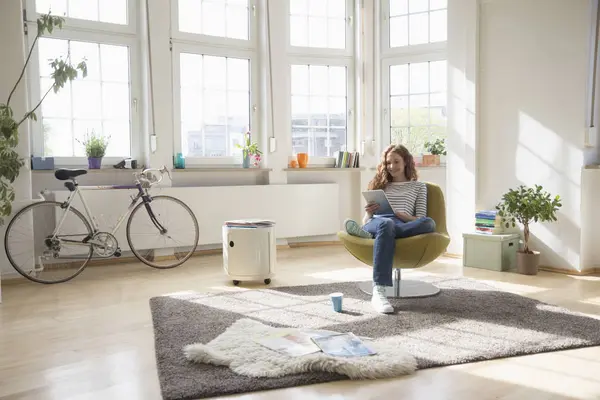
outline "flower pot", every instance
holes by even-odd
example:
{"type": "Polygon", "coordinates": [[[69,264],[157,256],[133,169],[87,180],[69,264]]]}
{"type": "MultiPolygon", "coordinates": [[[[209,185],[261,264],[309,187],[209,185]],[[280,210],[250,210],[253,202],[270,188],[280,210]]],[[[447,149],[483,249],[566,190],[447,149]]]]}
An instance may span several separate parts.
{"type": "Polygon", "coordinates": [[[102,158],[90,157],[88,157],[88,168],[91,169],[99,169],[101,168],[102,158]]]}
{"type": "Polygon", "coordinates": [[[297,159],[299,167],[302,168],[306,168],[308,163],[309,156],[308,153],[298,153],[297,155],[297,159]]]}
{"type": "Polygon", "coordinates": [[[536,275],[538,271],[540,256],[540,252],[535,251],[531,254],[525,253],[521,251],[517,251],[517,272],[521,274],[528,275],[536,275]]]}
{"type": "Polygon", "coordinates": [[[250,160],[251,156],[248,154],[244,154],[243,157],[243,168],[249,168],[250,166],[250,160]]]}
{"type": "Polygon", "coordinates": [[[440,156],[438,155],[428,154],[424,154],[423,157],[423,166],[439,166],[440,162],[440,156]]]}

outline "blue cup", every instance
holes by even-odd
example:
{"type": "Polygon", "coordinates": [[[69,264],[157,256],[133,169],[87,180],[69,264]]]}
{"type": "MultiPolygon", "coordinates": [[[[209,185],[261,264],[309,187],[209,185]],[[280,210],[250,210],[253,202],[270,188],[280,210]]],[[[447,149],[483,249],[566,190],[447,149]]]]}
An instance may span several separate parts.
{"type": "Polygon", "coordinates": [[[330,296],[334,312],[342,312],[343,294],[341,293],[331,293],[330,296]]]}

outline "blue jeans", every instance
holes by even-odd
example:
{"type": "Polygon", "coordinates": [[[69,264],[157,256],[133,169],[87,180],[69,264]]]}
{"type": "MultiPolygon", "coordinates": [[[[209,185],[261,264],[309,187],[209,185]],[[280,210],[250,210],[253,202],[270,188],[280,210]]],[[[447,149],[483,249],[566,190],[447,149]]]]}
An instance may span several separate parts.
{"type": "Polygon", "coordinates": [[[392,215],[388,216],[376,216],[366,223],[363,227],[364,230],[374,235],[375,242],[374,247],[373,280],[374,284],[385,286],[393,286],[392,277],[393,260],[395,249],[395,240],[399,238],[404,238],[434,232],[435,230],[435,221],[428,217],[424,217],[408,222],[404,222],[395,216],[392,215]]]}

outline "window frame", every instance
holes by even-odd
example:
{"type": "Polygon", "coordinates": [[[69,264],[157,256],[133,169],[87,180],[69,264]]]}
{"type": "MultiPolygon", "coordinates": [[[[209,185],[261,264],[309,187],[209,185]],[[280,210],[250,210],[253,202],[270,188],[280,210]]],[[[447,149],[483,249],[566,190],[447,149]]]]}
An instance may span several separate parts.
{"type": "MultiPolygon", "coordinates": [[[[128,30],[110,30],[105,26],[125,26],[122,25],[83,20],[79,19],[65,18],[65,24],[62,29],[54,30],[52,34],[41,36],[45,38],[89,42],[99,44],[128,46],[129,51],[130,103],[130,158],[140,160],[143,156],[141,135],[142,127],[141,115],[139,107],[141,96],[141,80],[139,72],[141,69],[139,49],[139,39],[136,33],[128,30]],[[67,25],[76,20],[75,26],[67,25]],[[106,27],[101,29],[102,24],[106,27]]],[[[28,91],[30,107],[35,106],[41,97],[41,88],[39,62],[39,51],[37,47],[32,53],[31,59],[27,69],[28,79],[28,91]]],[[[39,116],[37,121],[30,120],[31,135],[30,142],[32,154],[42,156],[44,149],[44,138],[42,126],[41,107],[36,112],[39,116]]],[[[54,156],[54,162],[56,166],[63,166],[74,167],[87,166],[87,157],[76,157],[54,156]]],[[[42,14],[32,13],[36,18],[32,20],[28,17],[26,22],[28,30],[26,41],[29,50],[37,34],[37,18],[42,14]]],[[[103,158],[103,167],[117,163],[127,156],[109,156],[103,158]]],[[[137,15],[137,9],[132,7],[137,4],[137,0],[128,0],[128,14],[137,15]]],[[[35,11],[35,0],[27,0],[27,5],[35,11]]]]}
{"type": "MultiPolygon", "coordinates": [[[[357,111],[359,107],[357,103],[357,79],[356,72],[358,67],[356,53],[356,29],[360,21],[356,21],[357,4],[360,0],[346,0],[346,49],[322,48],[299,46],[292,46],[290,32],[291,28],[290,19],[290,0],[282,0],[285,4],[285,45],[287,57],[287,77],[286,96],[288,104],[288,127],[290,134],[290,145],[289,152],[290,156],[294,154],[292,144],[293,133],[292,128],[292,117],[291,92],[292,84],[291,65],[306,65],[343,66],[347,68],[347,74],[346,137],[345,151],[351,152],[359,150],[357,132],[357,111]]],[[[315,166],[333,166],[336,161],[335,157],[318,157],[311,154],[309,158],[309,164],[315,166]]]]}
{"type": "Polygon", "coordinates": [[[259,40],[258,39],[259,34],[258,29],[258,13],[259,11],[258,0],[248,0],[249,24],[249,35],[248,40],[241,39],[215,36],[197,33],[184,32],[179,30],[179,0],[171,0],[171,38],[173,42],[184,43],[195,43],[207,45],[222,46],[232,49],[257,49],[259,40]]]}
{"type": "MultiPolygon", "coordinates": [[[[353,57],[355,45],[355,26],[356,22],[355,13],[355,0],[345,0],[346,4],[346,15],[345,19],[346,33],[346,45],[345,49],[327,48],[322,48],[303,46],[293,46],[291,43],[290,5],[290,0],[277,0],[285,2],[285,12],[286,24],[285,22],[286,48],[287,54],[300,56],[309,54],[316,56],[339,57],[353,57]]],[[[356,0],[360,1],[364,0],[356,0]]]]}
{"type": "MultiPolygon", "coordinates": [[[[67,28],[74,31],[79,30],[100,32],[104,32],[108,34],[131,34],[136,35],[138,28],[138,22],[139,0],[127,0],[127,24],[121,24],[89,20],[64,16],[65,22],[63,26],[63,31],[67,28]]],[[[25,8],[27,11],[27,19],[34,22],[43,14],[37,12],[36,7],[36,0],[24,0],[25,8]]]]}
{"type": "Polygon", "coordinates": [[[382,57],[390,56],[419,54],[436,53],[440,51],[446,51],[447,45],[447,40],[442,42],[427,43],[415,45],[410,45],[398,47],[390,47],[389,37],[390,35],[390,23],[389,8],[390,0],[380,0],[380,14],[379,23],[381,53],[382,57]]]}
{"type": "Polygon", "coordinates": [[[382,60],[381,68],[382,86],[381,88],[382,122],[381,130],[382,134],[382,144],[383,148],[388,147],[391,143],[390,108],[391,110],[390,91],[390,79],[389,72],[391,66],[400,65],[405,65],[413,63],[444,61],[448,60],[444,52],[439,52],[437,53],[431,53],[414,56],[404,56],[390,57],[382,60]]]}
{"type": "MultiPolygon", "coordinates": [[[[347,73],[346,82],[347,80],[346,93],[347,100],[346,109],[346,151],[352,152],[357,150],[355,138],[356,136],[356,127],[355,111],[356,107],[355,100],[354,58],[335,57],[304,56],[296,55],[288,57],[288,72],[290,79],[287,88],[287,96],[289,103],[289,113],[288,117],[290,133],[290,140],[293,140],[292,123],[291,90],[292,86],[291,69],[292,65],[338,66],[342,66],[347,68],[347,73]]],[[[332,161],[335,161],[335,157],[319,157],[310,155],[309,162],[312,165],[321,165],[325,166],[330,165],[332,161]]],[[[293,155],[293,147],[288,151],[293,155]]]]}
{"type": "MultiPolygon", "coordinates": [[[[264,147],[261,132],[261,121],[258,111],[260,95],[259,58],[258,54],[259,40],[258,14],[263,11],[259,4],[259,0],[248,0],[249,20],[249,40],[215,36],[197,33],[183,32],[179,30],[179,0],[171,0],[171,51],[173,111],[173,157],[182,149],[181,117],[180,66],[180,53],[202,54],[215,56],[248,58],[250,62],[250,124],[253,134],[252,140],[257,142],[260,148],[264,147]]],[[[210,157],[186,157],[186,167],[190,166],[195,168],[241,165],[242,161],[241,156],[210,157]]]]}
{"type": "MultiPolygon", "coordinates": [[[[242,58],[249,59],[250,72],[250,107],[249,111],[251,132],[255,132],[252,136],[252,140],[258,142],[259,148],[263,148],[260,132],[261,126],[261,122],[257,112],[259,105],[260,87],[257,60],[257,56],[254,51],[245,49],[231,49],[196,43],[173,43],[172,48],[172,65],[173,71],[172,75],[173,93],[173,141],[174,155],[182,151],[181,112],[181,93],[179,89],[181,84],[180,61],[180,57],[182,53],[187,53],[201,55],[242,58]]],[[[186,157],[186,166],[198,167],[207,166],[229,166],[242,163],[242,158],[237,156],[207,157],[186,157]]]]}
{"type": "MultiPolygon", "coordinates": [[[[390,102],[389,87],[390,83],[389,74],[389,68],[393,65],[401,65],[411,63],[441,61],[448,59],[447,55],[448,41],[415,45],[389,48],[389,0],[381,0],[376,11],[377,18],[375,26],[376,32],[379,36],[375,59],[377,64],[378,75],[377,84],[377,107],[379,116],[376,120],[375,126],[379,133],[380,153],[385,148],[391,144],[391,131],[389,118],[390,102]]],[[[448,105],[449,100],[447,95],[446,104],[448,105]]]]}

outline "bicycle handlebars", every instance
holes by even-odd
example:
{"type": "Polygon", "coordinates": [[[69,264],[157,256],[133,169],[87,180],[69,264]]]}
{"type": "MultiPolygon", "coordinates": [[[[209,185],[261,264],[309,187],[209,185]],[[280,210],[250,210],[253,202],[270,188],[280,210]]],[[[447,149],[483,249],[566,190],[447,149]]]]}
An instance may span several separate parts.
{"type": "Polygon", "coordinates": [[[145,169],[140,173],[135,173],[136,179],[139,181],[143,181],[150,186],[157,185],[163,180],[165,172],[167,174],[170,180],[172,180],[170,173],[167,167],[164,165],[160,168],[149,168],[145,169]],[[152,180],[147,177],[148,172],[159,172],[161,177],[157,180],[152,180]]]}

